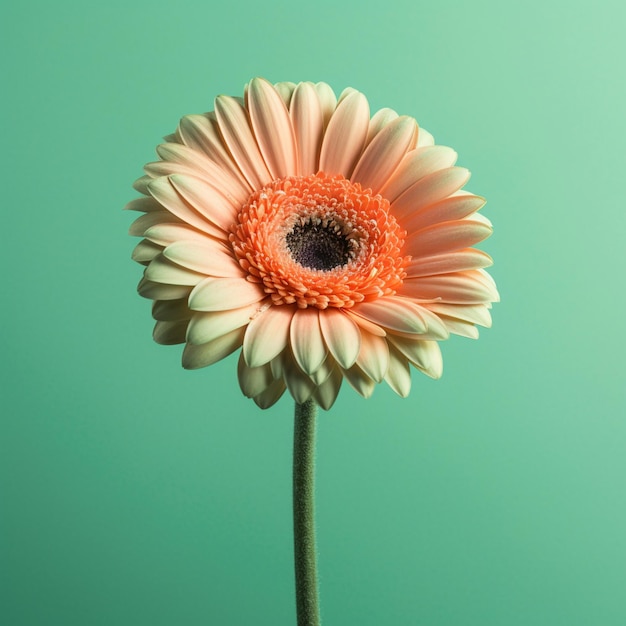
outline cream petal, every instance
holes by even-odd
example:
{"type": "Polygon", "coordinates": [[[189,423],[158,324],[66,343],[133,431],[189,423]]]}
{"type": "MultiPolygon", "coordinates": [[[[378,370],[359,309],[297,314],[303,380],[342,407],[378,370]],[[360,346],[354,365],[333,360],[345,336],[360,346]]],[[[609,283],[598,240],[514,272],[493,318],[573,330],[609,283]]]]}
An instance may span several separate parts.
{"type": "Polygon", "coordinates": [[[345,310],[346,315],[353,321],[362,329],[372,334],[383,337],[386,336],[386,331],[382,328],[376,324],[365,318],[355,314],[349,310],[345,310]]]}
{"type": "Polygon", "coordinates": [[[387,371],[389,364],[389,351],[386,338],[382,338],[368,333],[362,333],[361,342],[361,348],[356,363],[371,379],[378,383],[382,381],[387,371]]]}
{"type": "Polygon", "coordinates": [[[189,175],[203,179],[215,186],[226,196],[235,203],[243,203],[250,196],[250,189],[240,175],[232,173],[232,168],[226,167],[197,150],[192,149],[184,145],[170,144],[162,144],[157,147],[157,152],[163,161],[148,164],[144,169],[155,177],[166,176],[174,174],[189,175]]]}
{"type": "Polygon", "coordinates": [[[372,379],[367,376],[359,366],[355,364],[350,369],[342,369],[343,375],[353,389],[363,397],[368,398],[371,396],[375,388],[376,383],[372,379]]]}
{"type": "Polygon", "coordinates": [[[297,404],[302,404],[310,398],[316,387],[315,383],[300,369],[292,356],[288,356],[289,353],[286,354],[283,370],[284,378],[287,388],[297,404]]]}
{"type": "Polygon", "coordinates": [[[365,302],[355,305],[351,310],[353,313],[366,319],[384,328],[409,333],[421,333],[427,330],[426,324],[420,315],[420,307],[406,299],[388,297],[384,297],[371,302],[365,302]]]}
{"type": "Polygon", "coordinates": [[[213,186],[197,178],[183,175],[172,175],[169,179],[171,184],[187,203],[208,220],[227,232],[236,221],[239,207],[230,201],[213,186]]]}
{"type": "Polygon", "coordinates": [[[325,410],[329,410],[334,403],[338,395],[343,379],[343,375],[339,369],[335,368],[330,375],[322,384],[317,387],[313,393],[313,399],[325,410]]]}
{"type": "Polygon", "coordinates": [[[195,286],[189,297],[189,305],[192,310],[199,311],[221,311],[241,308],[260,301],[264,299],[265,295],[261,286],[248,281],[244,278],[218,278],[208,277],[195,286]]]}
{"type": "Polygon", "coordinates": [[[431,133],[420,127],[418,136],[417,147],[423,147],[435,145],[435,141],[433,136],[431,133]]]}
{"type": "Polygon", "coordinates": [[[292,99],[293,94],[297,86],[295,83],[287,81],[283,81],[274,84],[274,87],[282,99],[286,107],[289,107],[292,99]]]}
{"type": "Polygon", "coordinates": [[[443,321],[446,325],[451,333],[471,339],[478,339],[479,335],[478,329],[472,324],[444,317],[443,321]]]}
{"type": "Polygon", "coordinates": [[[153,198],[151,197],[140,197],[142,198],[137,198],[131,201],[125,205],[124,210],[136,211],[146,213],[157,211],[162,211],[163,209],[162,205],[153,198]]]}
{"type": "Polygon", "coordinates": [[[321,331],[325,342],[331,354],[340,366],[347,369],[355,363],[360,349],[361,341],[361,332],[358,326],[353,319],[341,311],[337,309],[329,307],[321,313],[319,318],[321,331]]]}
{"type": "Polygon", "coordinates": [[[155,282],[142,278],[138,285],[137,291],[142,297],[155,300],[174,300],[183,298],[187,298],[192,289],[192,286],[166,284],[155,282]]]}
{"type": "Polygon", "coordinates": [[[249,88],[247,104],[251,123],[260,150],[269,171],[274,179],[297,175],[297,157],[296,146],[293,129],[288,111],[282,98],[271,84],[264,79],[256,78],[251,81],[249,88]]]}
{"type": "Polygon", "coordinates": [[[314,85],[319,99],[322,111],[324,123],[324,128],[327,128],[329,121],[337,106],[337,98],[331,87],[327,84],[323,82],[320,82],[314,85]]]}
{"type": "Polygon", "coordinates": [[[234,330],[247,325],[258,312],[261,305],[257,302],[240,308],[223,311],[215,311],[194,313],[191,319],[188,330],[187,337],[187,342],[197,345],[211,341],[234,330]]]}
{"type": "Polygon", "coordinates": [[[240,354],[237,371],[238,379],[242,393],[249,398],[262,394],[274,381],[269,363],[259,367],[251,368],[246,364],[242,354],[240,354]]]}
{"type": "Polygon", "coordinates": [[[385,127],[391,122],[398,118],[399,116],[397,112],[389,108],[382,108],[373,115],[370,120],[365,144],[369,145],[373,138],[385,127]]]}
{"type": "Polygon", "coordinates": [[[391,344],[389,344],[389,366],[385,375],[384,379],[389,385],[395,393],[401,397],[405,398],[409,395],[411,386],[411,374],[408,360],[391,344]]]}
{"type": "Polygon", "coordinates": [[[144,195],[149,195],[147,185],[153,178],[147,175],[143,175],[134,182],[132,186],[135,190],[144,195]]]}
{"type": "Polygon", "coordinates": [[[416,149],[406,154],[396,169],[381,190],[381,194],[391,202],[392,202],[419,180],[432,173],[452,166],[456,162],[457,154],[453,149],[445,146],[429,146],[416,149]]]}
{"type": "Polygon", "coordinates": [[[283,380],[275,380],[266,390],[253,398],[258,407],[262,409],[267,409],[277,402],[283,394],[286,389],[286,386],[283,380]]]}
{"type": "Polygon", "coordinates": [[[367,147],[358,162],[351,177],[351,181],[359,183],[365,188],[369,188],[376,195],[396,169],[407,152],[411,147],[417,134],[417,125],[414,119],[406,116],[402,116],[390,123],[382,130],[376,136],[367,147]]]}
{"type": "Polygon", "coordinates": [[[144,277],[148,280],[155,282],[176,285],[195,286],[206,278],[203,274],[184,268],[166,258],[162,253],[154,258],[144,272],[144,277]]]}
{"type": "Polygon", "coordinates": [[[332,357],[327,355],[321,365],[312,373],[309,376],[316,386],[321,386],[336,368],[336,361],[332,357]]]}
{"type": "Polygon", "coordinates": [[[416,259],[435,256],[464,249],[485,239],[491,235],[493,229],[480,222],[470,219],[445,222],[431,226],[410,235],[405,242],[405,253],[410,255],[416,259]]]}
{"type": "Polygon", "coordinates": [[[283,351],[288,345],[291,322],[295,311],[294,307],[283,305],[279,306],[272,306],[257,315],[250,323],[247,328],[243,346],[243,353],[247,363],[251,368],[266,364],[283,351]]]}
{"type": "Polygon", "coordinates": [[[196,369],[210,365],[224,358],[232,353],[242,345],[244,329],[236,329],[209,342],[199,345],[195,345],[187,343],[184,349],[182,359],[182,364],[185,369],[196,369]]]}
{"type": "Polygon", "coordinates": [[[364,95],[354,90],[338,105],[330,120],[322,143],[320,155],[320,170],[328,174],[340,174],[349,178],[362,151],[367,134],[369,123],[369,105],[364,95]]]}
{"type": "Polygon", "coordinates": [[[215,111],[221,134],[235,162],[253,189],[259,189],[270,182],[272,178],[266,166],[248,121],[248,116],[243,106],[234,98],[227,96],[218,96],[215,101],[215,111]]]}
{"type": "Polygon", "coordinates": [[[181,221],[179,218],[164,210],[143,214],[133,222],[129,228],[129,234],[133,236],[144,236],[149,229],[158,224],[165,223],[176,223],[181,221]]]}
{"type": "Polygon", "coordinates": [[[484,198],[470,194],[465,194],[461,195],[454,195],[443,200],[425,207],[404,218],[402,224],[409,234],[413,233],[438,223],[460,220],[468,217],[475,221],[481,221],[486,225],[491,227],[491,223],[476,212],[485,204],[484,198]]]}
{"type": "Polygon", "coordinates": [[[323,111],[315,87],[310,83],[303,82],[298,85],[293,94],[290,109],[290,114],[295,134],[299,165],[299,174],[305,176],[318,172],[319,156],[324,129],[323,111]]]}
{"type": "MultiPolygon", "coordinates": [[[[149,185],[149,191],[173,216],[195,228],[216,238],[226,240],[228,236],[224,230],[193,209],[182,197],[176,190],[168,178],[162,177],[152,181],[149,185]]],[[[173,219],[162,221],[178,221],[173,219]]]]}
{"type": "Polygon", "coordinates": [[[423,299],[438,298],[444,303],[459,304],[483,304],[487,302],[499,302],[499,296],[495,286],[489,283],[479,274],[480,270],[470,270],[470,271],[413,279],[406,279],[400,290],[401,294],[423,299]]]}
{"type": "Polygon", "coordinates": [[[474,324],[478,324],[487,328],[491,327],[492,323],[490,312],[487,306],[483,304],[472,305],[447,304],[436,302],[438,303],[427,304],[428,308],[436,314],[450,318],[456,319],[474,324]]]}
{"type": "Polygon", "coordinates": [[[296,362],[305,373],[310,375],[316,371],[326,358],[327,350],[322,337],[319,319],[319,310],[313,306],[305,309],[298,309],[291,320],[290,331],[290,342],[296,362]]]}
{"type": "Polygon", "coordinates": [[[482,251],[471,248],[461,250],[422,258],[413,258],[406,267],[407,277],[412,278],[441,274],[487,267],[493,264],[491,257],[482,251]]]}
{"type": "Polygon", "coordinates": [[[182,241],[176,242],[165,248],[163,255],[170,260],[181,266],[208,276],[218,277],[243,278],[245,274],[233,256],[233,252],[219,241],[206,239],[205,241],[182,241]]]}
{"type": "Polygon", "coordinates": [[[440,378],[443,371],[443,362],[438,342],[434,341],[430,341],[412,340],[392,335],[388,335],[388,339],[391,344],[412,363],[422,371],[433,378],[440,378]]]}
{"type": "Polygon", "coordinates": [[[176,242],[183,241],[192,241],[204,242],[206,241],[215,242],[218,241],[197,230],[190,226],[179,223],[161,223],[150,227],[145,231],[144,236],[155,244],[162,246],[167,246],[176,242]]]}
{"type": "Polygon", "coordinates": [[[163,251],[163,247],[146,240],[142,240],[134,249],[131,258],[138,263],[146,265],[151,261],[159,254],[163,251]]]}
{"type": "Polygon", "coordinates": [[[391,211],[404,227],[405,220],[418,211],[429,205],[444,199],[462,187],[470,177],[469,171],[465,168],[454,166],[437,171],[422,178],[416,182],[391,203],[391,211]]]}
{"type": "Polygon", "coordinates": [[[184,320],[180,321],[157,321],[153,331],[153,338],[155,342],[164,345],[174,345],[186,342],[185,338],[188,320],[184,320]]]}
{"type": "Polygon", "coordinates": [[[220,167],[228,172],[231,177],[237,181],[239,188],[250,194],[253,190],[241,173],[224,145],[218,130],[215,115],[211,113],[203,115],[188,115],[182,118],[179,126],[179,130],[183,141],[189,147],[207,155],[220,167]]]}
{"type": "Polygon", "coordinates": [[[187,302],[187,296],[176,300],[158,300],[153,303],[152,308],[152,315],[155,320],[164,321],[180,321],[184,320],[188,323],[191,316],[191,312],[188,307],[187,302]]]}

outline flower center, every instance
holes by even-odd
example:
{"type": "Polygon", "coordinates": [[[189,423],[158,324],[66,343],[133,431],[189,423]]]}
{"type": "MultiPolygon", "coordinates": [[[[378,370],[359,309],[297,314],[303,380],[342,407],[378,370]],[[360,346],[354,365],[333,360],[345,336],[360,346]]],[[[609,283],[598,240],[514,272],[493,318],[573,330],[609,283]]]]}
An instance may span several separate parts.
{"type": "Polygon", "coordinates": [[[275,305],[294,304],[302,308],[313,306],[322,309],[329,307],[350,308],[356,303],[394,294],[402,283],[408,258],[401,255],[405,234],[389,211],[389,201],[338,175],[330,176],[320,172],[315,175],[275,180],[251,195],[247,202],[240,210],[230,235],[230,242],[242,268],[247,272],[249,281],[260,283],[275,305]]]}
{"type": "Polygon", "coordinates": [[[333,218],[307,217],[300,223],[295,224],[285,237],[286,244],[293,259],[303,267],[315,270],[328,271],[338,267],[344,267],[350,259],[354,257],[354,246],[350,246],[354,240],[349,239],[344,231],[343,225],[333,218]]]}

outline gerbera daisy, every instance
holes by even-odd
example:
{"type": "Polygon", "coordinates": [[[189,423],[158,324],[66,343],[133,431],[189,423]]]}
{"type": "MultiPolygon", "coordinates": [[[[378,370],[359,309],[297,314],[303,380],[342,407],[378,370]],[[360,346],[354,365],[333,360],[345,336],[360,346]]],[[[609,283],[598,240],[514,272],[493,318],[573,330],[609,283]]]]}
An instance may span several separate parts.
{"type": "Polygon", "coordinates": [[[477,213],[485,199],[462,190],[470,175],[467,169],[455,166],[456,154],[451,148],[435,145],[433,138],[412,119],[385,108],[371,116],[367,98],[355,89],[347,89],[337,98],[327,83],[271,83],[257,77],[247,86],[243,98],[217,96],[213,112],[183,117],[176,132],[156,149],[161,160],[148,164],[134,187],[144,196],[129,203],[128,208],[145,213],[132,224],[130,234],[143,237],[132,257],[147,266],[138,293],[153,300],[154,340],[166,344],[184,343],[183,367],[207,367],[242,347],[237,372],[242,392],[264,409],[274,404],[287,389],[299,405],[311,399],[327,410],[334,403],[344,378],[359,393],[367,398],[383,379],[403,398],[410,391],[410,364],[435,379],[443,373],[439,343],[452,333],[477,338],[476,325],[490,326],[489,304],[499,298],[493,281],[484,269],[492,263],[488,254],[470,247],[491,235],[491,222],[477,213]]]}

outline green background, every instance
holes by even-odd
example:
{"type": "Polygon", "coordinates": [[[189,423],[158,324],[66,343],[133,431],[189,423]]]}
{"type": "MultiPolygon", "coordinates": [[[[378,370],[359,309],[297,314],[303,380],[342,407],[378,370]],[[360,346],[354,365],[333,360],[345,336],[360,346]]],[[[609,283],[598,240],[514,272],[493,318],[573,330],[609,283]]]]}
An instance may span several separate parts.
{"type": "Polygon", "coordinates": [[[2,222],[2,405],[0,471],[0,623],[12,626],[294,625],[290,493],[292,405],[287,397],[265,413],[239,394],[233,357],[201,372],[182,371],[179,348],[153,344],[149,303],[134,294],[141,270],[131,260],[130,216],[121,210],[144,163],[155,159],[154,147],[183,114],[208,111],[217,93],[240,94],[244,83],[257,74],[275,81],[325,80],[338,91],[349,85],[364,91],[374,110],[385,105],[414,116],[474,172],[469,189],[489,198],[485,212],[496,228],[484,247],[492,256],[503,303],[494,306],[494,325],[476,342],[455,337],[443,345],[445,376],[438,382],[414,373],[412,394],[402,401],[383,384],[365,401],[345,385],[333,410],[320,416],[317,511],[323,619],[326,624],[457,626],[621,626],[626,623],[625,200],[626,84],[624,80],[626,6],[621,2],[327,2],[296,3],[118,2],[97,4],[62,1],[13,3],[3,9],[2,222]]]}

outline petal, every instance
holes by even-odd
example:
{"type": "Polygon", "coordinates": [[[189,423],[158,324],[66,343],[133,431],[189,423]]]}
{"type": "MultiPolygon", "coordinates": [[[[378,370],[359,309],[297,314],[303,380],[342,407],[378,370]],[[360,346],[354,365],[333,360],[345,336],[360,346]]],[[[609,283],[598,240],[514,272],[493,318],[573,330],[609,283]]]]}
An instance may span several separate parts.
{"type": "Polygon", "coordinates": [[[384,379],[389,385],[395,393],[404,398],[409,395],[411,386],[411,375],[408,360],[391,344],[389,344],[389,366],[384,379]]]}
{"type": "Polygon", "coordinates": [[[355,314],[349,309],[345,310],[345,312],[348,317],[353,321],[362,329],[372,334],[383,337],[386,336],[386,331],[381,327],[365,318],[355,314]]]}
{"type": "MultiPolygon", "coordinates": [[[[168,178],[162,177],[152,181],[149,185],[149,191],[171,214],[180,220],[201,231],[214,237],[225,240],[227,236],[226,232],[221,228],[201,215],[188,204],[175,189],[168,178]]],[[[161,221],[177,221],[175,218],[161,221]]],[[[152,213],[146,215],[157,215],[152,213]]]]}
{"type": "Polygon", "coordinates": [[[490,236],[493,229],[481,222],[470,219],[460,220],[440,223],[426,228],[410,235],[405,242],[405,252],[416,259],[438,255],[463,249],[479,242],[490,236]]]}
{"type": "Polygon", "coordinates": [[[155,342],[164,345],[174,345],[186,342],[185,338],[188,320],[184,320],[180,321],[157,321],[153,331],[153,338],[155,342]]]}
{"type": "Polygon", "coordinates": [[[218,241],[187,225],[178,223],[161,223],[150,227],[145,231],[144,236],[151,241],[162,246],[167,246],[180,241],[197,241],[202,242],[209,241],[213,242],[218,241]]]}
{"type": "Polygon", "coordinates": [[[315,87],[310,83],[301,83],[295,88],[290,108],[290,113],[295,135],[299,162],[299,175],[305,175],[315,174],[318,170],[319,156],[324,129],[323,111],[315,87]]]}
{"type": "Polygon", "coordinates": [[[282,99],[286,107],[289,107],[292,99],[293,94],[296,88],[297,87],[295,83],[287,81],[283,81],[274,84],[274,87],[282,99]]]}
{"type": "Polygon", "coordinates": [[[470,271],[413,279],[406,279],[400,290],[402,294],[423,299],[440,299],[443,303],[462,304],[481,304],[499,301],[499,295],[494,285],[484,279],[479,270],[470,270],[470,271]]]}
{"type": "Polygon", "coordinates": [[[268,169],[273,178],[282,178],[297,174],[297,155],[294,134],[288,111],[282,98],[270,83],[263,79],[256,78],[251,81],[249,86],[247,103],[252,127],[258,144],[268,169]]]}
{"type": "Polygon", "coordinates": [[[259,189],[270,182],[272,178],[265,164],[248,121],[247,113],[237,99],[227,96],[218,96],[215,101],[215,111],[221,134],[235,162],[253,189],[259,189]]]}
{"type": "Polygon", "coordinates": [[[460,220],[469,216],[476,221],[480,221],[480,215],[476,213],[485,203],[485,199],[479,196],[468,194],[454,195],[438,202],[430,205],[419,210],[406,217],[403,221],[403,226],[409,234],[441,222],[460,220]]]}
{"type": "Polygon", "coordinates": [[[442,200],[462,187],[470,177],[469,171],[465,168],[454,166],[437,171],[422,178],[415,183],[391,203],[391,211],[403,226],[405,220],[418,211],[429,205],[442,200]]]}
{"type": "Polygon", "coordinates": [[[479,336],[479,330],[472,324],[443,317],[443,321],[446,325],[451,333],[471,339],[477,339],[479,336]]]}
{"type": "Polygon", "coordinates": [[[141,197],[133,200],[126,204],[123,210],[137,211],[146,213],[156,211],[162,211],[163,209],[162,205],[155,200],[154,198],[150,197],[141,197]]]}
{"type": "Polygon", "coordinates": [[[287,388],[294,399],[298,404],[302,404],[308,400],[311,396],[316,387],[315,383],[299,368],[293,357],[287,352],[284,358],[283,373],[284,378],[287,388]]]}
{"type": "Polygon", "coordinates": [[[387,371],[389,364],[389,351],[386,338],[382,338],[378,336],[367,333],[362,333],[361,342],[361,348],[356,363],[368,376],[378,383],[382,381],[387,371]]]}
{"type": "Polygon", "coordinates": [[[365,145],[369,145],[373,138],[385,127],[391,122],[399,117],[397,112],[389,108],[384,108],[377,111],[371,118],[369,124],[365,145]]]}
{"type": "Polygon", "coordinates": [[[190,322],[187,334],[187,342],[197,345],[211,341],[236,329],[246,326],[258,312],[260,304],[255,303],[240,308],[223,311],[200,312],[193,315],[190,322]]]}
{"type": "Polygon", "coordinates": [[[345,378],[355,391],[365,398],[369,398],[373,392],[376,384],[372,379],[367,376],[359,366],[355,364],[351,368],[343,370],[342,371],[345,378]]]}
{"type": "Polygon", "coordinates": [[[493,262],[490,256],[480,250],[469,248],[452,252],[421,258],[413,258],[406,267],[407,277],[412,278],[482,268],[490,266],[493,262]]]}
{"type": "Polygon", "coordinates": [[[398,167],[381,190],[381,194],[391,202],[395,200],[406,190],[422,178],[439,170],[451,167],[456,162],[457,154],[453,149],[443,146],[430,146],[413,150],[405,155],[398,167]]]}
{"type": "Polygon", "coordinates": [[[147,175],[144,175],[137,179],[133,184],[133,188],[140,193],[147,196],[149,192],[148,193],[147,185],[153,178],[147,175]]]}
{"type": "Polygon", "coordinates": [[[389,335],[389,342],[404,356],[419,369],[428,375],[433,378],[440,378],[443,370],[443,363],[438,342],[434,341],[430,341],[412,340],[395,336],[389,335]]]}
{"type": "Polygon", "coordinates": [[[171,184],[186,202],[209,221],[226,231],[237,221],[238,206],[234,204],[212,185],[194,177],[175,174],[169,177],[171,184]]]}
{"type": "Polygon", "coordinates": [[[267,409],[277,402],[283,394],[286,388],[284,381],[282,380],[276,380],[263,392],[253,398],[254,402],[262,409],[267,409]]]}
{"type": "Polygon", "coordinates": [[[144,277],[150,281],[174,285],[195,286],[206,278],[203,274],[184,268],[166,258],[161,254],[154,258],[144,272],[144,277]]]}
{"type": "Polygon", "coordinates": [[[191,316],[191,312],[188,307],[186,297],[175,300],[163,300],[155,301],[152,306],[152,315],[154,319],[161,321],[180,321],[184,320],[188,323],[191,316]]]}
{"type": "Polygon", "coordinates": [[[322,337],[319,319],[319,310],[313,306],[305,309],[298,309],[291,320],[290,331],[290,342],[296,362],[306,374],[311,375],[320,367],[326,357],[327,349],[322,337]]]}
{"type": "Polygon", "coordinates": [[[245,274],[226,246],[219,241],[206,239],[205,241],[182,241],[176,242],[165,248],[163,255],[175,263],[193,271],[201,273],[206,276],[223,277],[243,277],[245,274]]]}
{"type": "Polygon", "coordinates": [[[199,345],[195,345],[187,343],[184,349],[182,359],[182,364],[185,369],[196,369],[210,365],[224,358],[229,355],[240,347],[242,343],[244,334],[244,329],[236,329],[212,341],[199,345]]]}
{"type": "Polygon", "coordinates": [[[321,385],[317,387],[313,393],[313,397],[317,404],[325,410],[329,410],[334,403],[338,395],[343,379],[343,375],[339,369],[335,368],[327,379],[321,385]]]}
{"type": "Polygon", "coordinates": [[[247,397],[253,397],[262,394],[274,381],[269,363],[260,367],[250,368],[246,363],[242,353],[239,358],[237,371],[238,375],[238,379],[242,393],[247,397]]]}
{"type": "Polygon", "coordinates": [[[192,310],[201,311],[219,311],[235,309],[264,300],[265,294],[258,284],[250,282],[243,278],[216,278],[210,277],[205,279],[194,288],[189,297],[189,305],[192,310]]]}
{"type": "Polygon", "coordinates": [[[189,147],[205,154],[220,167],[226,171],[232,178],[236,180],[240,189],[246,190],[249,195],[253,190],[240,172],[223,143],[222,139],[217,128],[217,124],[214,113],[202,115],[188,115],[183,117],[179,125],[179,132],[184,143],[189,147]]]}
{"type": "Polygon", "coordinates": [[[243,353],[247,364],[251,367],[259,366],[269,362],[286,348],[289,342],[290,325],[295,311],[294,307],[282,305],[280,306],[271,306],[266,310],[258,314],[250,323],[247,328],[243,346],[243,353]]]}
{"type": "Polygon", "coordinates": [[[148,229],[158,224],[165,223],[176,223],[182,221],[168,211],[162,210],[143,214],[133,222],[129,228],[129,234],[133,236],[138,236],[143,237],[148,229]]]}
{"type": "Polygon", "coordinates": [[[320,82],[315,84],[315,88],[321,105],[324,122],[324,129],[328,126],[329,121],[337,106],[337,98],[332,88],[326,83],[320,82]]]}
{"type": "Polygon", "coordinates": [[[167,143],[157,146],[157,152],[163,161],[146,165],[145,171],[154,177],[168,176],[172,174],[178,174],[189,175],[201,178],[217,187],[230,199],[238,203],[244,202],[250,196],[250,189],[241,176],[236,174],[232,173],[232,167],[224,167],[218,162],[210,158],[203,153],[183,145],[167,143]]]}
{"type": "Polygon", "coordinates": [[[357,324],[348,316],[337,309],[329,307],[321,313],[319,318],[321,331],[325,342],[331,354],[341,367],[348,368],[352,366],[356,361],[361,345],[361,332],[357,324]]]}
{"type": "Polygon", "coordinates": [[[320,155],[320,170],[328,174],[340,174],[349,178],[363,148],[369,124],[369,105],[364,95],[354,90],[337,107],[330,120],[323,140],[320,155]]]}
{"type": "Polygon", "coordinates": [[[142,240],[133,250],[131,258],[135,261],[142,264],[147,264],[163,251],[163,247],[146,240],[142,240]]]}
{"type": "Polygon", "coordinates": [[[433,136],[431,133],[420,127],[418,136],[417,147],[423,147],[435,145],[435,141],[433,136]]]}
{"type": "Polygon", "coordinates": [[[414,119],[403,115],[390,123],[382,130],[376,136],[368,146],[356,165],[350,181],[360,183],[363,187],[371,189],[374,194],[378,193],[382,186],[386,183],[405,155],[410,148],[417,134],[417,125],[414,119]]]}
{"type": "Polygon", "coordinates": [[[474,324],[478,324],[485,327],[491,327],[492,323],[490,312],[486,305],[481,304],[477,305],[470,305],[448,304],[438,302],[427,305],[435,314],[467,322],[474,324]]]}
{"type": "Polygon", "coordinates": [[[146,298],[156,300],[174,300],[183,298],[187,298],[192,289],[191,286],[165,284],[151,281],[142,278],[137,288],[139,295],[146,298]]]}
{"type": "Polygon", "coordinates": [[[352,307],[351,311],[355,314],[365,318],[386,329],[409,333],[420,333],[424,332],[428,329],[420,314],[419,306],[405,299],[388,297],[384,297],[371,302],[360,303],[352,307]]]}

